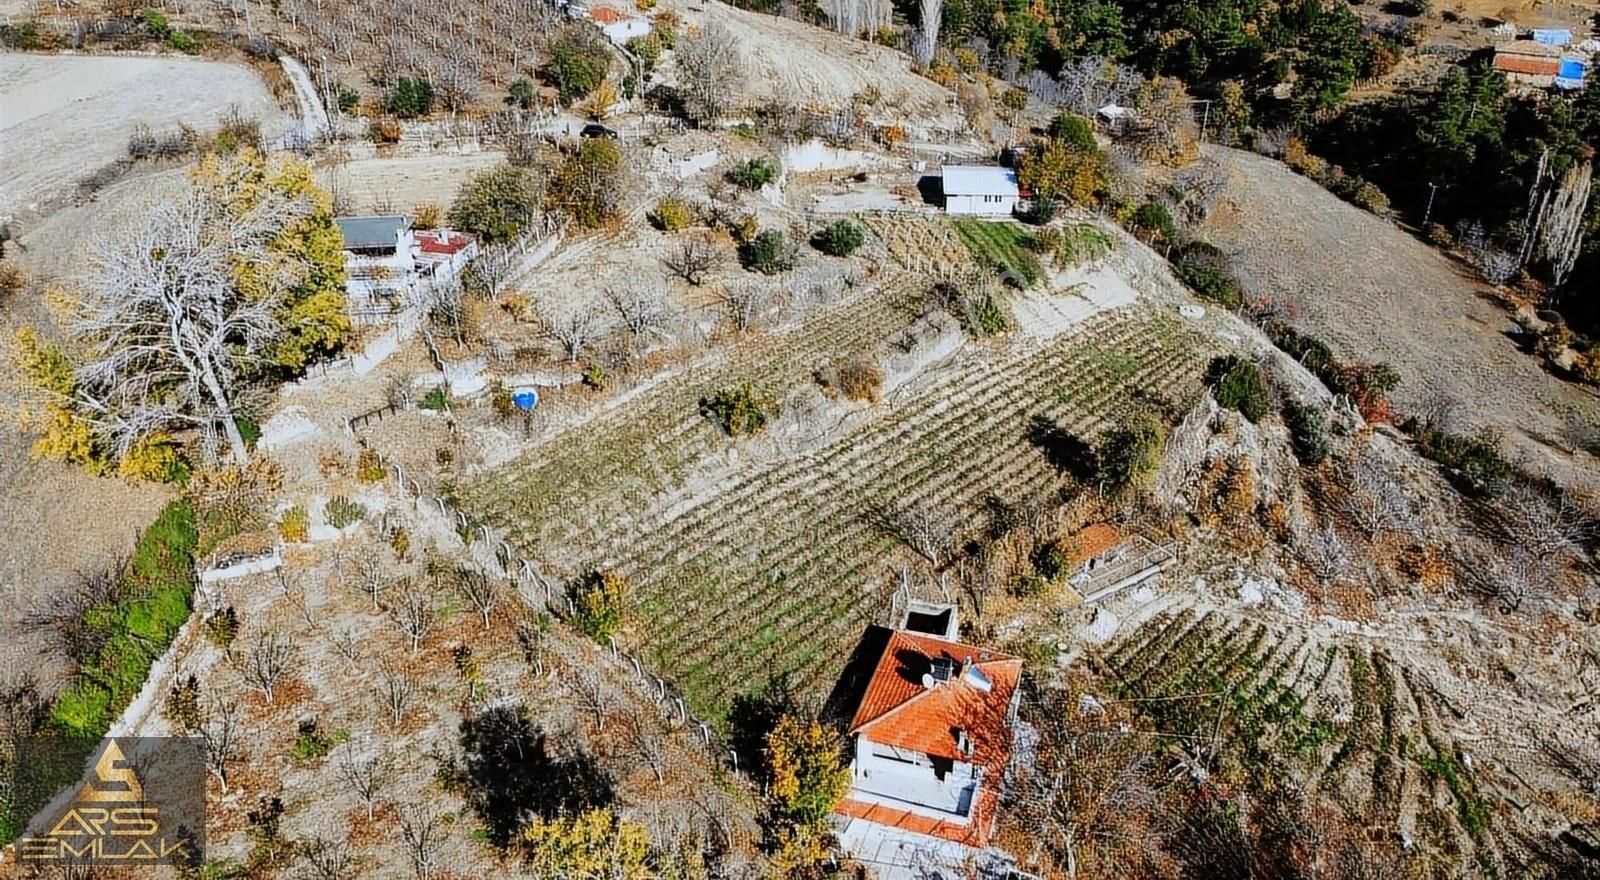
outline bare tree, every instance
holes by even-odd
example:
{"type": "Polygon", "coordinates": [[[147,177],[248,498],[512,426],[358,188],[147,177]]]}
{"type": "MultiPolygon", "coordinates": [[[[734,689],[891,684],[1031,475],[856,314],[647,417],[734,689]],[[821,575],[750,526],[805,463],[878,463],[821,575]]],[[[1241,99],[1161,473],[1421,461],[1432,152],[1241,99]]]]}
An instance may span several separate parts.
{"type": "Polygon", "coordinates": [[[224,794],[228,792],[230,766],[241,754],[243,729],[237,701],[213,692],[208,695],[203,721],[194,732],[201,738],[207,771],[218,780],[224,794]]]}
{"type": "Polygon", "coordinates": [[[642,763],[651,770],[658,785],[663,784],[668,755],[667,742],[655,721],[647,718],[636,712],[630,714],[628,729],[629,742],[634,752],[642,763]]]}
{"type": "Polygon", "coordinates": [[[382,610],[380,599],[391,588],[393,583],[388,574],[390,561],[385,551],[373,546],[366,546],[355,555],[340,559],[337,568],[339,578],[370,598],[374,613],[382,610]]]}
{"type": "Polygon", "coordinates": [[[923,69],[927,69],[932,61],[937,47],[942,15],[943,0],[920,0],[919,6],[920,14],[920,26],[915,47],[915,56],[918,66],[923,69]]]}
{"type": "Polygon", "coordinates": [[[766,316],[779,295],[779,288],[775,285],[757,279],[725,285],[721,297],[723,305],[738,330],[744,332],[754,327],[766,316]]]}
{"type": "Polygon", "coordinates": [[[515,265],[515,261],[509,249],[503,245],[492,244],[483,248],[478,257],[473,260],[464,273],[466,282],[472,291],[492,302],[498,303],[506,284],[510,281],[515,265]]]}
{"type": "Polygon", "coordinates": [[[346,840],[341,836],[340,829],[330,826],[318,834],[299,841],[297,848],[301,865],[297,876],[306,880],[353,880],[359,875],[358,860],[346,840]]]}
{"type": "Polygon", "coordinates": [[[729,108],[729,97],[736,93],[745,75],[738,42],[731,31],[721,24],[713,21],[702,27],[700,31],[679,41],[675,54],[681,92],[686,112],[697,123],[703,124],[717,121],[729,108]]]}
{"type": "Polygon", "coordinates": [[[353,740],[341,746],[337,760],[340,776],[365,806],[368,822],[372,821],[379,796],[394,779],[394,765],[388,753],[370,742],[364,743],[359,748],[353,740]]]}
{"type": "Polygon", "coordinates": [[[453,573],[453,581],[457,593],[478,611],[485,631],[489,629],[491,612],[504,594],[503,583],[475,570],[462,568],[453,573]]]}
{"type": "Polygon", "coordinates": [[[1418,526],[1418,519],[1410,498],[1403,484],[1377,456],[1368,454],[1362,456],[1353,467],[1342,506],[1344,511],[1369,539],[1374,540],[1391,532],[1412,533],[1418,526]]]}
{"type": "Polygon", "coordinates": [[[1471,567],[1470,583],[1477,592],[1500,602],[1503,610],[1509,613],[1518,611],[1530,601],[1541,601],[1553,596],[1558,571],[1553,561],[1548,557],[1535,554],[1524,548],[1518,547],[1505,554],[1496,555],[1488,561],[1471,567]]]}
{"type": "Polygon", "coordinates": [[[664,289],[654,285],[632,285],[623,289],[612,288],[606,291],[606,298],[632,340],[632,353],[636,358],[643,353],[648,337],[652,335],[663,335],[672,315],[664,289]]]}
{"type": "Polygon", "coordinates": [[[411,642],[411,652],[414,656],[419,649],[421,640],[432,630],[436,615],[436,610],[432,594],[420,588],[414,583],[408,581],[399,601],[392,604],[390,611],[391,620],[411,642]]]}
{"type": "Polygon", "coordinates": [[[599,334],[601,327],[598,311],[591,300],[576,304],[567,304],[540,309],[540,332],[545,338],[558,345],[571,362],[576,363],[599,334]]]}
{"type": "Polygon", "coordinates": [[[330,636],[330,640],[338,653],[345,658],[347,663],[353,667],[360,655],[360,637],[354,628],[345,627],[333,631],[330,636]]]}
{"type": "Polygon", "coordinates": [[[727,262],[727,256],[709,236],[688,236],[681,240],[676,248],[663,258],[663,263],[668,270],[693,286],[701,286],[709,276],[727,262]]]}
{"type": "Polygon", "coordinates": [[[1349,573],[1353,558],[1347,545],[1331,523],[1326,523],[1302,539],[1297,548],[1299,557],[1314,577],[1326,584],[1337,583],[1349,573]]]}
{"type": "Polygon", "coordinates": [[[1157,801],[1152,756],[1123,705],[1104,706],[1083,692],[1050,689],[1031,699],[1023,712],[1039,734],[1033,761],[1019,770],[1007,788],[1007,807],[1029,828],[1033,830],[1034,857],[1049,856],[1066,877],[1097,876],[1114,871],[1122,855],[1147,839],[1149,818],[1157,801]]]}
{"type": "Polygon", "coordinates": [[[1524,478],[1512,482],[1502,494],[1495,505],[1494,525],[1498,536],[1503,542],[1541,557],[1556,556],[1577,551],[1595,532],[1596,525],[1593,512],[1584,508],[1569,491],[1557,485],[1538,486],[1524,478]]]}
{"type": "Polygon", "coordinates": [[[589,669],[581,669],[566,679],[578,707],[589,714],[592,726],[597,730],[604,725],[606,717],[614,708],[615,696],[610,687],[599,674],[589,669]]]}
{"type": "Polygon", "coordinates": [[[1060,106],[1081,116],[1092,117],[1099,109],[1108,105],[1131,106],[1145,81],[1144,76],[1131,66],[1122,65],[1103,57],[1083,56],[1063,65],[1058,77],[1053,79],[1041,71],[1030,73],[1021,80],[1021,86],[1041,102],[1060,106]]]}
{"type": "Polygon", "coordinates": [[[296,646],[280,631],[273,629],[260,634],[243,656],[241,674],[252,687],[261,692],[269,703],[273,700],[276,689],[287,678],[297,658],[296,646]]]}
{"type": "Polygon", "coordinates": [[[437,860],[445,839],[445,827],[439,812],[431,806],[416,804],[402,809],[400,817],[401,839],[418,880],[430,880],[434,875],[437,860]]]}
{"type": "Polygon", "coordinates": [[[416,679],[408,673],[400,670],[385,670],[380,674],[379,689],[380,704],[387,714],[391,724],[398,727],[404,719],[406,712],[417,689],[416,679]]]}
{"type": "Polygon", "coordinates": [[[882,532],[900,541],[937,569],[950,557],[956,546],[958,522],[917,504],[893,504],[881,503],[873,506],[867,514],[868,521],[882,532]]]}
{"type": "Polygon", "coordinates": [[[417,305],[428,317],[432,325],[442,333],[448,333],[460,343],[464,342],[466,319],[463,282],[459,274],[450,274],[417,286],[417,305]]]}
{"type": "Polygon", "coordinates": [[[277,317],[289,278],[273,265],[270,247],[286,225],[308,214],[309,205],[267,191],[252,210],[240,212],[218,204],[195,186],[176,199],[158,206],[116,238],[99,241],[90,257],[86,295],[72,333],[86,344],[85,358],[76,375],[77,403],[120,456],[150,435],[189,427],[224,433],[236,462],[244,462],[249,455],[235,418],[241,376],[264,356],[283,331],[277,317]],[[240,266],[256,266],[268,283],[259,296],[241,296],[235,288],[240,266]]]}

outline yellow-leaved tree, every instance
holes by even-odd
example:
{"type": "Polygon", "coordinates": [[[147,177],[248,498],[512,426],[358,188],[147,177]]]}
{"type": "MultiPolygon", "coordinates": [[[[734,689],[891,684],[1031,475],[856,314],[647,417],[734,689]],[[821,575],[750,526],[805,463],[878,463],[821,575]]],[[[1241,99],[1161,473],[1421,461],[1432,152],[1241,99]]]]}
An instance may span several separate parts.
{"type": "Polygon", "coordinates": [[[280,331],[267,353],[267,365],[295,375],[315,358],[338,351],[350,333],[351,323],[345,304],[343,238],[334,220],[332,195],[317,185],[309,165],[292,158],[269,160],[247,146],[227,155],[211,154],[204,157],[191,174],[192,181],[234,217],[243,217],[258,209],[269,195],[302,202],[309,207],[285,223],[268,246],[267,259],[237,260],[234,268],[237,292],[249,301],[275,300],[280,331]]]}
{"type": "Polygon", "coordinates": [[[592,878],[608,880],[656,880],[657,875],[649,865],[650,838],[643,825],[620,819],[612,809],[594,809],[568,817],[534,820],[523,832],[523,845],[531,876],[557,878],[592,878]]]}

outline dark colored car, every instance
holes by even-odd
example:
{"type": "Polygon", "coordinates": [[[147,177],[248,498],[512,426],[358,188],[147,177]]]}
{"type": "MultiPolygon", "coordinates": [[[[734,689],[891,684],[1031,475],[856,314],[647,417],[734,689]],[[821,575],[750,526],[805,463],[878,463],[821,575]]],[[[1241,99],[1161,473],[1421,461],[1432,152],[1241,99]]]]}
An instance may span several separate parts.
{"type": "Polygon", "coordinates": [[[580,136],[584,138],[595,138],[618,139],[618,134],[615,130],[597,123],[591,123],[584,126],[580,132],[580,136]]]}

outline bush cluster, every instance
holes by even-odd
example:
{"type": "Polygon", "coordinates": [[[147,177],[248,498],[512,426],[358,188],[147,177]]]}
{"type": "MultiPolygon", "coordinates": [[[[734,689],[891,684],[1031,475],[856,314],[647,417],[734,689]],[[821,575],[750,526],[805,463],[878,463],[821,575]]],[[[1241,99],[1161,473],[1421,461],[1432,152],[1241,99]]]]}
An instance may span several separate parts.
{"type": "Polygon", "coordinates": [[[752,435],[761,432],[781,411],[778,401],[769,393],[756,388],[749,382],[740,385],[723,388],[701,401],[701,412],[728,435],[733,437],[752,435]]]}
{"type": "Polygon", "coordinates": [[[1265,384],[1259,370],[1254,363],[1232,355],[1214,358],[1209,364],[1206,378],[1218,403],[1222,406],[1236,410],[1252,422],[1259,422],[1270,410],[1270,401],[1265,384]]]}
{"type": "Polygon", "coordinates": [[[865,233],[861,224],[849,219],[840,219],[819,230],[813,238],[813,245],[819,250],[831,256],[849,257],[864,244],[865,233]]]}
{"type": "Polygon", "coordinates": [[[1310,153],[1305,144],[1298,138],[1291,138],[1285,148],[1283,161],[1293,170],[1317,182],[1339,197],[1372,213],[1382,216],[1390,212],[1390,201],[1378,186],[1358,175],[1348,174],[1338,165],[1333,165],[1310,153]]]}
{"type": "Polygon", "coordinates": [[[693,224],[696,212],[688,202],[674,198],[665,198],[658,202],[649,219],[657,228],[667,232],[679,231],[693,224]]]}
{"type": "Polygon", "coordinates": [[[1325,460],[1330,452],[1330,445],[1324,417],[1321,411],[1295,401],[1287,401],[1281,414],[1290,433],[1291,447],[1297,459],[1303,466],[1313,467],[1325,460]]]}
{"type": "Polygon", "coordinates": [[[419,76],[400,76],[384,100],[384,111],[401,118],[415,118],[427,115],[431,111],[435,97],[433,86],[427,77],[419,76]]]}
{"type": "Polygon", "coordinates": [[[1513,467],[1501,454],[1496,436],[1486,431],[1472,437],[1450,433],[1431,423],[1410,419],[1401,427],[1415,439],[1417,448],[1422,454],[1450,471],[1452,481],[1469,494],[1479,497],[1495,497],[1503,491],[1513,474],[1513,467]]]}
{"type": "Polygon", "coordinates": [[[764,157],[757,157],[738,164],[727,172],[726,177],[728,181],[748,190],[756,190],[776,180],[778,173],[776,165],[770,160],[764,157]]]}
{"type": "Polygon", "coordinates": [[[106,731],[117,714],[133,699],[143,685],[151,664],[166,648],[189,614],[193,582],[193,555],[199,539],[195,510],[186,499],[171,502],[139,538],[114,599],[90,609],[86,616],[106,637],[90,657],[82,658],[75,681],[58,695],[50,709],[50,723],[67,735],[96,738],[106,731]]]}
{"type": "Polygon", "coordinates": [[[625,578],[612,572],[595,570],[588,573],[574,581],[569,587],[569,595],[573,603],[574,623],[580,630],[603,645],[622,628],[628,601],[629,585],[625,578]]]}
{"type": "Polygon", "coordinates": [[[336,529],[342,529],[361,521],[367,513],[365,506],[342,495],[335,495],[326,502],[324,513],[325,518],[329,525],[336,529]]]}
{"type": "Polygon", "coordinates": [[[778,230],[763,230],[741,247],[739,251],[742,263],[746,269],[770,275],[792,270],[795,264],[797,250],[786,234],[778,230]]]}
{"type": "Polygon", "coordinates": [[[1240,309],[1245,303],[1245,298],[1228,265],[1228,259],[1217,247],[1204,242],[1191,242],[1183,247],[1174,258],[1174,265],[1181,279],[1192,289],[1199,298],[1231,310],[1240,309]]]}

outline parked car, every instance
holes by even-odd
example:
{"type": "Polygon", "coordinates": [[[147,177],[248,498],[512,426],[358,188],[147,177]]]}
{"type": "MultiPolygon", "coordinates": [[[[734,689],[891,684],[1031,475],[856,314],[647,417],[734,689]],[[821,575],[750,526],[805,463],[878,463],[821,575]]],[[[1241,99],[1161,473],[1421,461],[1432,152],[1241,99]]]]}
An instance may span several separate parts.
{"type": "Polygon", "coordinates": [[[594,138],[617,139],[619,134],[613,129],[597,123],[589,123],[582,128],[579,135],[584,138],[594,138]]]}

